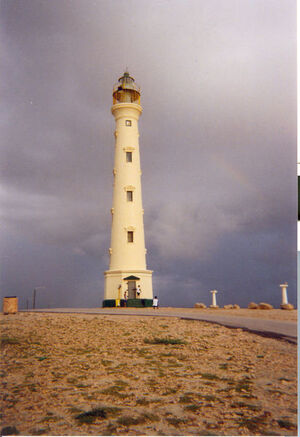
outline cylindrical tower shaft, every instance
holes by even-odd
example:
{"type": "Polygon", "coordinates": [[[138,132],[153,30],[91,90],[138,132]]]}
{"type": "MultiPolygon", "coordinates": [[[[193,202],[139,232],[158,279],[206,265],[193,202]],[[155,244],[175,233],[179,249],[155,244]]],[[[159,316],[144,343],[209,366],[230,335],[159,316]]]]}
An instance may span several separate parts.
{"type": "Polygon", "coordinates": [[[115,158],[114,171],[114,184],[112,220],[110,270],[121,269],[146,269],[145,245],[143,219],[140,160],[139,149],[139,143],[138,120],[142,110],[141,106],[133,103],[122,103],[113,105],[112,112],[115,118],[116,124],[115,158]]]}

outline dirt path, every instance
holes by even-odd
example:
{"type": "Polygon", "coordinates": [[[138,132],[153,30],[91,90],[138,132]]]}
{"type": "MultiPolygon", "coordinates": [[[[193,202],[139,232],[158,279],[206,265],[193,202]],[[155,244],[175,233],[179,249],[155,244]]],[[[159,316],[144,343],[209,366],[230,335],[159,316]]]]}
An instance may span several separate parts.
{"type": "Polygon", "coordinates": [[[14,316],[1,316],[2,330],[2,358],[1,366],[3,405],[2,427],[14,427],[23,435],[267,435],[297,435],[297,349],[295,345],[279,340],[266,338],[240,330],[234,330],[209,323],[165,317],[123,317],[103,315],[20,313],[14,316]]]}
{"type": "Polygon", "coordinates": [[[44,309],[34,310],[34,312],[49,313],[80,314],[87,314],[118,315],[123,317],[126,315],[134,316],[169,317],[176,317],[184,319],[200,320],[219,324],[223,326],[234,328],[241,328],[245,330],[270,337],[285,339],[297,344],[297,311],[269,310],[252,310],[242,309],[229,311],[222,309],[209,309],[202,310],[190,308],[161,308],[154,310],[151,308],[57,308],[55,309],[44,309]]]}
{"type": "Polygon", "coordinates": [[[250,318],[257,318],[266,320],[287,321],[297,321],[297,310],[287,311],[279,309],[265,310],[251,310],[243,308],[232,310],[226,310],[222,308],[214,309],[207,308],[205,309],[185,308],[165,307],[161,307],[157,310],[153,310],[153,308],[103,308],[100,307],[96,308],[62,308],[40,309],[34,311],[49,312],[82,313],[95,313],[102,314],[110,312],[112,314],[131,314],[136,313],[152,315],[162,315],[160,314],[173,315],[179,313],[183,315],[206,315],[210,316],[212,315],[250,318]]]}

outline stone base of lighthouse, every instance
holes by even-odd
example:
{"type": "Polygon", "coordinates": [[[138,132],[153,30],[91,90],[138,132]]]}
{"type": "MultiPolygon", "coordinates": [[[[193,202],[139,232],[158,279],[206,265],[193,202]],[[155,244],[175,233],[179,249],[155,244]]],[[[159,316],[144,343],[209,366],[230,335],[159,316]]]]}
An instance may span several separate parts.
{"type": "Polygon", "coordinates": [[[105,289],[104,294],[103,307],[123,306],[125,291],[127,295],[127,306],[137,307],[152,306],[153,299],[152,282],[152,270],[109,270],[104,272],[105,280],[105,289]],[[140,293],[137,291],[140,289],[140,293]]]}

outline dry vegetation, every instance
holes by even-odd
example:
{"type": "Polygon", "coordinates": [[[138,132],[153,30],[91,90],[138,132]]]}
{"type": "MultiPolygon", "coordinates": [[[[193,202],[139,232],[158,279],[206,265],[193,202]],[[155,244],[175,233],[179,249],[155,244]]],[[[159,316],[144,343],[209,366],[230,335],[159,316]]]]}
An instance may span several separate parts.
{"type": "Polygon", "coordinates": [[[16,315],[1,316],[2,366],[1,370],[2,390],[2,429],[25,435],[297,435],[296,425],[297,417],[297,349],[295,345],[279,340],[266,338],[243,331],[197,321],[180,320],[175,318],[127,317],[106,316],[20,313],[16,315]]]}

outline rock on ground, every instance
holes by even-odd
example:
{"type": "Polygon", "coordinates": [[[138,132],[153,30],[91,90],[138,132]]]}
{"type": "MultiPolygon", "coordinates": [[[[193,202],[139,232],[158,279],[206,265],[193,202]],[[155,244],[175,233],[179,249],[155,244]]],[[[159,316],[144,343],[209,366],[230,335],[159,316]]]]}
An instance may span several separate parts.
{"type": "Polygon", "coordinates": [[[273,309],[273,306],[270,304],[264,302],[260,302],[262,303],[259,303],[258,308],[261,309],[265,310],[269,310],[273,309]]]}
{"type": "Polygon", "coordinates": [[[206,308],[206,305],[203,303],[195,303],[194,308],[202,308],[202,309],[206,308]]]}
{"type": "Polygon", "coordinates": [[[288,303],[289,304],[281,304],[280,307],[281,309],[286,310],[293,310],[294,308],[294,306],[293,305],[288,303]]]}

